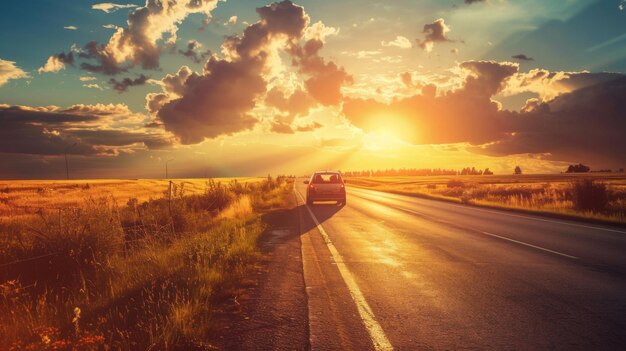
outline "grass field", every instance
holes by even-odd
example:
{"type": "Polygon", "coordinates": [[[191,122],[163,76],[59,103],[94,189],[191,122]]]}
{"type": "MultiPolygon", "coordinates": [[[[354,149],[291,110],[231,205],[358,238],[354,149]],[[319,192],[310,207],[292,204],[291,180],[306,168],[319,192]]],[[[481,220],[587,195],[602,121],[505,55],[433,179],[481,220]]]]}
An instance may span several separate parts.
{"type": "Polygon", "coordinates": [[[349,185],[383,191],[433,198],[462,203],[545,213],[626,224],[626,173],[588,173],[582,174],[517,175],[465,176],[386,177],[355,177],[347,179],[349,185]]]}
{"type": "Polygon", "coordinates": [[[165,196],[168,182],[145,180],[132,181],[28,182],[3,182],[0,189],[4,211],[0,219],[0,344],[0,350],[210,350],[216,334],[212,322],[213,313],[225,299],[232,299],[233,292],[259,254],[256,240],[266,227],[262,215],[285,206],[292,190],[293,180],[285,177],[271,178],[257,178],[208,180],[174,180],[171,196],[165,196]],[[44,209],[32,213],[21,209],[31,207],[44,209]]]}
{"type": "MultiPolygon", "coordinates": [[[[79,181],[71,180],[38,181],[34,180],[22,181],[0,181],[0,217],[34,214],[44,210],[66,209],[79,206],[88,198],[96,199],[105,198],[123,205],[130,199],[136,199],[140,202],[163,197],[168,190],[169,180],[146,180],[83,180],[79,181]]],[[[205,190],[208,179],[174,179],[173,181],[178,187],[183,186],[186,194],[202,194],[205,190]]],[[[260,182],[265,178],[247,178],[212,178],[216,182],[226,184],[234,180],[240,183],[260,182]]]]}

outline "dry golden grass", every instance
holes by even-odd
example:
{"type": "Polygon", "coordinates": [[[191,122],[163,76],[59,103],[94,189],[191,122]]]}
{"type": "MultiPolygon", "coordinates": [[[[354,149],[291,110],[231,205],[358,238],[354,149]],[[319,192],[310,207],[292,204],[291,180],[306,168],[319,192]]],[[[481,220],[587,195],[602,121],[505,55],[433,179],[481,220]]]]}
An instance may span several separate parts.
{"type": "MultiPolygon", "coordinates": [[[[94,196],[77,203],[77,209],[0,218],[0,311],[0,349],[29,350],[134,350],[141,349],[170,350],[207,350],[215,333],[212,326],[213,313],[247,273],[252,262],[258,256],[257,239],[265,227],[261,214],[283,205],[292,188],[292,180],[284,177],[275,179],[253,179],[242,181],[203,182],[202,188],[177,181],[170,201],[156,192],[152,201],[140,201],[134,196],[129,201],[119,196],[139,195],[126,188],[106,189],[116,195],[94,196]]],[[[63,202],[59,197],[64,187],[56,188],[56,206],[63,202]]],[[[101,195],[103,190],[94,185],[88,190],[101,195]]],[[[149,189],[143,189],[143,195],[151,197],[149,189]]],[[[151,182],[140,180],[142,188],[151,182]]]]}
{"type": "MultiPolygon", "coordinates": [[[[36,213],[42,209],[47,210],[64,209],[80,206],[87,199],[107,198],[123,205],[130,199],[136,199],[140,202],[160,198],[168,191],[169,180],[156,180],[142,179],[140,180],[83,180],[77,181],[71,180],[67,181],[63,180],[47,181],[36,180],[20,181],[0,181],[0,217],[26,215],[36,213]]],[[[184,184],[187,195],[196,194],[202,194],[205,190],[208,179],[172,179],[177,185],[184,184]]],[[[212,180],[226,184],[236,179],[241,184],[261,181],[265,178],[241,177],[243,178],[213,178],[212,180]]]]}
{"type": "Polygon", "coordinates": [[[520,175],[466,176],[385,177],[364,177],[348,178],[349,185],[396,193],[421,196],[462,203],[556,214],[574,217],[621,223],[626,223],[626,173],[588,173],[583,174],[520,175]],[[601,211],[583,211],[576,208],[573,201],[572,184],[584,179],[592,179],[595,183],[604,184],[609,195],[607,207],[601,211]]]}

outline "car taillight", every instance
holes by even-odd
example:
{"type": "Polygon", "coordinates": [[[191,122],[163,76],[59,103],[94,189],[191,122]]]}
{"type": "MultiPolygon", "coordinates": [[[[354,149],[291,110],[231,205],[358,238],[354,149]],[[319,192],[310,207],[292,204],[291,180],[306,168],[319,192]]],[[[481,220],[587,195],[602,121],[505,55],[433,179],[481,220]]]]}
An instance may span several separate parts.
{"type": "Polygon", "coordinates": [[[310,185],[309,186],[309,190],[311,191],[315,191],[315,188],[313,184],[312,184],[310,185]]]}
{"type": "Polygon", "coordinates": [[[346,185],[342,184],[340,186],[340,192],[345,192],[345,186],[346,185]]]}

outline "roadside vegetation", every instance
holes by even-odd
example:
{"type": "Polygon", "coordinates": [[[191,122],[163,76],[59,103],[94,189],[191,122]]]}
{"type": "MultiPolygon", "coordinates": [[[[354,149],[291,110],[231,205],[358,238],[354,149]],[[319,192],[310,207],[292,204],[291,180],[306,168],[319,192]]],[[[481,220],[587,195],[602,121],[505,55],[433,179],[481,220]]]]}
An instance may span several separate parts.
{"type": "Polygon", "coordinates": [[[292,179],[283,177],[267,179],[245,182],[234,180],[227,183],[210,180],[204,184],[203,191],[188,192],[186,182],[176,182],[157,198],[141,200],[133,196],[122,202],[120,196],[94,197],[83,200],[78,206],[57,210],[40,210],[35,214],[0,217],[0,344],[3,350],[146,350],[209,350],[216,334],[212,324],[212,313],[230,296],[258,255],[257,240],[265,228],[261,215],[282,205],[291,190],[292,179]]]}
{"type": "Polygon", "coordinates": [[[348,178],[349,185],[396,193],[427,197],[467,204],[553,214],[572,217],[626,224],[626,174],[615,173],[609,174],[596,173],[581,175],[572,174],[550,175],[465,176],[415,177],[358,177],[348,178]]]}
{"type": "MultiPolygon", "coordinates": [[[[159,198],[168,190],[169,180],[146,179],[136,180],[100,179],[102,180],[29,180],[0,181],[0,217],[38,214],[37,213],[42,210],[64,209],[81,206],[86,198],[101,198],[105,197],[120,202],[125,202],[130,198],[134,198],[141,202],[159,198]]],[[[177,186],[184,186],[186,195],[203,194],[206,187],[206,179],[175,179],[177,186]]],[[[260,182],[264,178],[242,177],[240,178],[213,178],[215,182],[227,183],[234,180],[240,183],[260,182]]]]}

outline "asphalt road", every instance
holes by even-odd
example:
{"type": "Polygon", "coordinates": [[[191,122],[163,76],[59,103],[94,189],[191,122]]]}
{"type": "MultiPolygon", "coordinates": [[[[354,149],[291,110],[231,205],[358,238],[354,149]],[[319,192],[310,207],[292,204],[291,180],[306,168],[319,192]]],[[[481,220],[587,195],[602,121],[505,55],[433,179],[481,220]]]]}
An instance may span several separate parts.
{"type": "Polygon", "coordinates": [[[545,218],[384,193],[349,187],[346,207],[329,204],[304,205],[305,186],[299,178],[296,183],[304,280],[307,296],[310,346],[313,350],[338,349],[348,350],[485,349],[510,350],[582,349],[623,350],[626,346],[626,230],[590,224],[545,218]]]}

